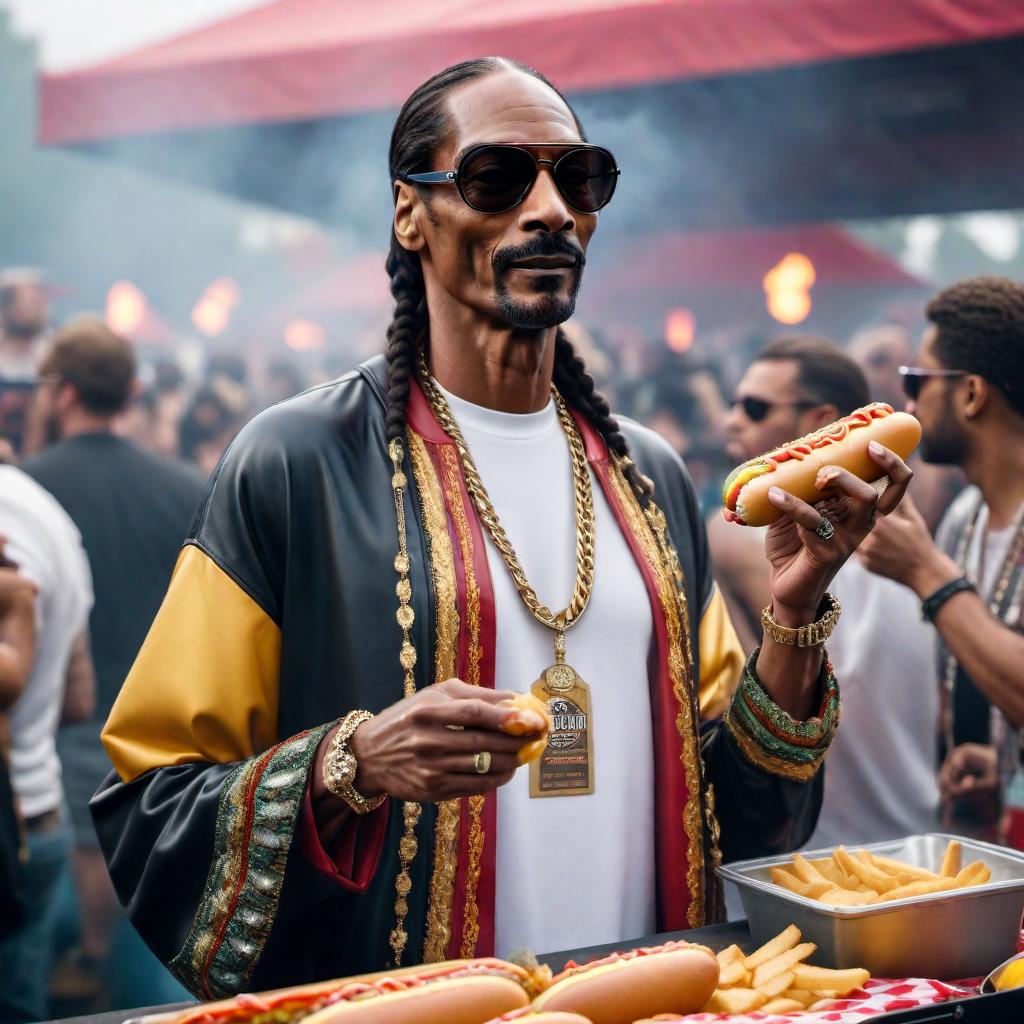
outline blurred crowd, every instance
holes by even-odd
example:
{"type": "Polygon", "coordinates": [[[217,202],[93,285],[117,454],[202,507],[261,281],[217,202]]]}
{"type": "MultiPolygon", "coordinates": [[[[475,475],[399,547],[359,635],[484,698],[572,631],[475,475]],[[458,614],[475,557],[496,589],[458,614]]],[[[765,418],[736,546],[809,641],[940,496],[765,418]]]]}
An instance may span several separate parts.
{"type": "MultiPolygon", "coordinates": [[[[896,323],[875,324],[839,344],[809,335],[756,340],[725,352],[673,351],[661,343],[629,348],[571,323],[566,329],[615,410],[651,426],[682,456],[699,492],[717,579],[745,648],[756,646],[769,594],[763,530],[733,526],[720,516],[723,483],[734,466],[878,400],[918,415],[924,432],[910,496],[841,571],[833,589],[846,612],[828,646],[843,692],[843,726],[826,762],[826,799],[810,848],[873,842],[940,828],[1024,847],[1024,778],[1020,770],[1024,693],[1021,606],[1024,601],[1024,288],[1013,282],[983,277],[941,292],[923,312],[924,335],[896,323]]],[[[338,372],[214,351],[196,373],[166,354],[144,354],[95,316],[80,314],[55,328],[46,279],[33,271],[0,272],[0,818],[0,1023],[183,999],[187,995],[126,926],[89,818],[88,800],[109,768],[99,732],[166,590],[181,541],[201,506],[206,481],[240,427],[258,411],[338,372]]]]}

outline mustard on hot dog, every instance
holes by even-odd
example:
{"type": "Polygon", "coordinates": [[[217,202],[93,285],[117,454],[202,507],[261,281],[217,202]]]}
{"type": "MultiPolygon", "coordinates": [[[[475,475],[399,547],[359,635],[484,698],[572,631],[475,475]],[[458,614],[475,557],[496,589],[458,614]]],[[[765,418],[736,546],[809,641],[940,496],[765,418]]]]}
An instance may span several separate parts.
{"type": "Polygon", "coordinates": [[[875,403],[861,408],[825,427],[738,466],[727,478],[723,490],[723,514],[728,521],[754,526],[770,525],[784,514],[768,501],[767,492],[773,485],[811,504],[823,496],[814,486],[819,469],[829,464],[843,467],[862,480],[873,481],[884,475],[868,453],[868,442],[876,441],[905,460],[913,451],[921,439],[920,423],[910,414],[895,411],[886,403],[875,403]]]}

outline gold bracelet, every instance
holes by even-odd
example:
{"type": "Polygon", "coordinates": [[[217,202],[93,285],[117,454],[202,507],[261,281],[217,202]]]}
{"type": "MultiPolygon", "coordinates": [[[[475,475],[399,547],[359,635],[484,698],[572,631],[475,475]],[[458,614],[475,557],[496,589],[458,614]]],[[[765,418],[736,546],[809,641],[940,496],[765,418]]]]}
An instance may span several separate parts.
{"type": "Polygon", "coordinates": [[[378,808],[386,798],[386,793],[368,800],[354,788],[354,782],[358,768],[358,763],[349,746],[349,740],[357,728],[366,721],[374,717],[369,711],[357,710],[346,715],[332,741],[323,761],[322,776],[324,784],[328,791],[346,802],[355,813],[364,815],[378,808]]]}
{"type": "Polygon", "coordinates": [[[795,628],[783,626],[773,618],[771,604],[762,610],[761,621],[765,634],[776,643],[804,648],[823,645],[832,633],[841,615],[841,604],[831,593],[826,593],[824,601],[828,606],[824,613],[814,622],[795,628]]]}

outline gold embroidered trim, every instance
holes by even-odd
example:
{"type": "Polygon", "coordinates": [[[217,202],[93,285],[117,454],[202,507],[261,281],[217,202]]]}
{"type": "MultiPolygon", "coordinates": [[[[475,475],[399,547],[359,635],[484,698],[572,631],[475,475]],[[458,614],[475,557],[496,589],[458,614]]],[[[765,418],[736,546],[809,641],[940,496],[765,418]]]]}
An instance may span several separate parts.
{"type": "Polygon", "coordinates": [[[475,956],[480,930],[477,897],[485,835],[482,825],[482,813],[485,803],[485,796],[476,795],[469,798],[471,821],[469,835],[469,865],[467,869],[463,935],[461,954],[462,958],[471,958],[475,956]]]}
{"type": "Polygon", "coordinates": [[[428,546],[428,553],[434,588],[436,609],[435,653],[435,682],[441,682],[456,676],[459,623],[453,550],[448,532],[444,501],[436,474],[423,440],[410,429],[408,433],[409,450],[428,546]]]}
{"type": "MultiPolygon", "coordinates": [[[[455,677],[459,624],[453,550],[448,532],[444,501],[437,476],[423,440],[408,429],[409,452],[427,541],[427,551],[434,590],[436,613],[435,646],[435,683],[455,677]]],[[[458,799],[439,802],[435,827],[434,865],[430,885],[423,962],[437,962],[445,959],[450,940],[455,873],[458,859],[459,803],[458,799]]]]}
{"type": "Polygon", "coordinates": [[[674,550],[667,537],[664,515],[652,502],[645,513],[616,463],[610,462],[608,475],[630,528],[639,543],[658,583],[658,596],[665,618],[669,658],[668,670],[679,710],[675,721],[682,743],[682,761],[689,797],[683,812],[684,829],[687,837],[687,885],[690,896],[687,916],[690,927],[699,927],[704,923],[703,840],[697,735],[699,726],[695,716],[692,681],[692,651],[690,639],[689,616],[681,568],[674,550]]]}
{"type": "Polygon", "coordinates": [[[444,465],[444,483],[464,565],[466,592],[466,615],[469,637],[467,682],[473,685],[479,685],[481,652],[480,639],[480,599],[473,558],[473,539],[463,501],[461,489],[461,467],[454,446],[445,444],[439,448],[444,465]]]}
{"type": "MultiPolygon", "coordinates": [[[[252,758],[243,766],[239,775],[226,791],[224,804],[218,811],[218,816],[227,826],[226,846],[228,861],[218,880],[220,884],[209,898],[212,909],[210,924],[197,935],[190,957],[193,978],[201,979],[204,990],[206,983],[207,963],[210,952],[229,914],[232,890],[242,873],[243,857],[246,851],[244,838],[245,830],[245,796],[252,786],[254,777],[264,768],[265,757],[258,756],[252,758]]],[[[202,995],[211,999],[211,993],[203,990],[202,995]]]]}
{"type": "MultiPolygon", "coordinates": [[[[442,480],[464,564],[466,600],[466,623],[469,634],[467,682],[473,685],[480,685],[480,664],[482,653],[480,642],[480,594],[473,561],[473,539],[461,492],[461,466],[454,445],[442,445],[439,451],[445,467],[442,480]]],[[[479,931],[479,919],[477,895],[485,836],[482,825],[483,796],[469,798],[470,820],[469,845],[469,863],[467,867],[461,957],[473,958],[479,931]]]]}
{"type": "Polygon", "coordinates": [[[741,729],[736,728],[728,717],[724,723],[726,728],[748,761],[757,768],[772,774],[795,781],[806,782],[813,778],[824,762],[824,757],[805,765],[801,765],[773,756],[766,751],[741,729]]]}

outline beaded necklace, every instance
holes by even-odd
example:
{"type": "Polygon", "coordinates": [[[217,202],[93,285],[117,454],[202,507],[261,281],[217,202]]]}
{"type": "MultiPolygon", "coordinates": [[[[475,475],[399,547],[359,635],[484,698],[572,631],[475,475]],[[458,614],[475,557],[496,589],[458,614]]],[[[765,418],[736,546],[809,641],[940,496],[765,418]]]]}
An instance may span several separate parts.
{"type": "MultiPolygon", "coordinates": [[[[1013,536],[1002,565],[989,602],[989,610],[1003,623],[1008,623],[1015,609],[1019,611],[1024,590],[1024,567],[1021,563],[1021,557],[1024,552],[1024,504],[1016,517],[1013,536]]],[[[943,676],[943,692],[944,696],[943,723],[947,754],[954,748],[954,694],[958,670],[958,664],[952,653],[947,650],[943,676]]],[[[955,560],[960,571],[977,585],[979,581],[973,577],[981,572],[980,558],[976,575],[967,569],[968,556],[985,506],[983,497],[980,493],[970,520],[957,545],[955,560]]]]}

